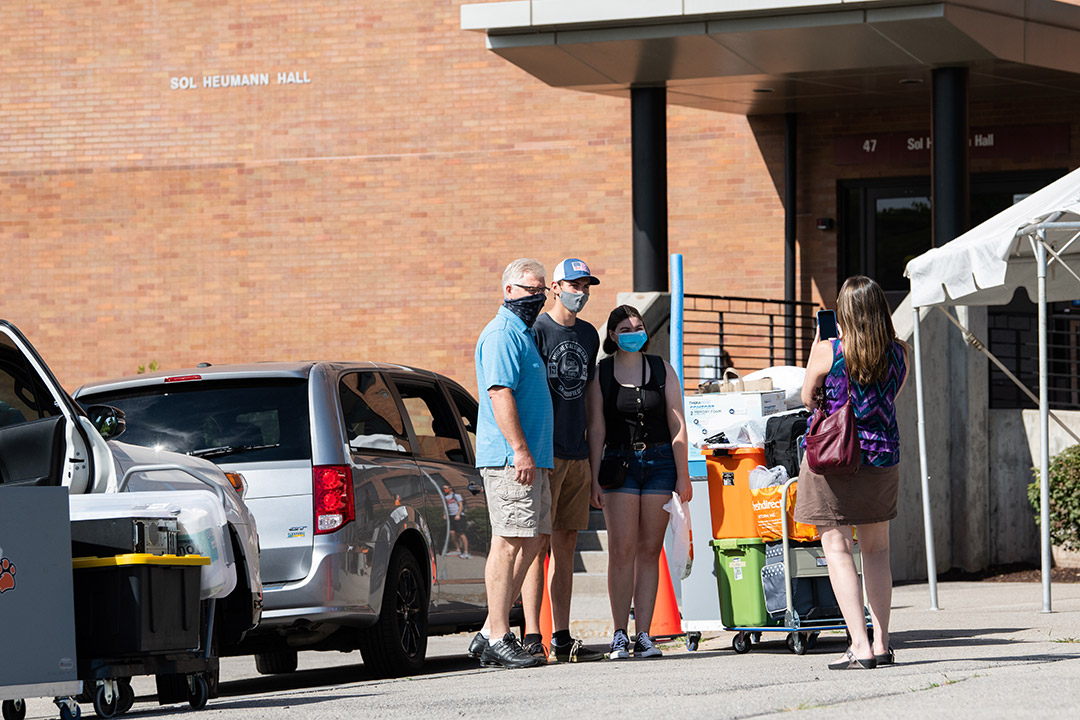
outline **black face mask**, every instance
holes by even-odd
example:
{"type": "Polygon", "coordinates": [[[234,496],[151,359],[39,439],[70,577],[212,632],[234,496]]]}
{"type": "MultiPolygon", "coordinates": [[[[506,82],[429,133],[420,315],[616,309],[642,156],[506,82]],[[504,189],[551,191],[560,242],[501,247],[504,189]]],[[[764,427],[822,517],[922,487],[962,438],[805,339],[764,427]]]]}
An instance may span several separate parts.
{"type": "Polygon", "coordinates": [[[542,292],[535,295],[529,295],[512,300],[508,299],[504,301],[503,305],[517,316],[525,323],[527,327],[531,328],[541,311],[546,301],[546,297],[542,292]]]}

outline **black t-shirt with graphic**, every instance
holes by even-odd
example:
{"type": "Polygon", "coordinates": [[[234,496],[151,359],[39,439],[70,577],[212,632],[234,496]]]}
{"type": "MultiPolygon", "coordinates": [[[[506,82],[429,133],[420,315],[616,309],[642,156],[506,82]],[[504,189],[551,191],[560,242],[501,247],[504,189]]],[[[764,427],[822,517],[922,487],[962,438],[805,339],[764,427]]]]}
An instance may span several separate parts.
{"type": "Polygon", "coordinates": [[[600,342],[596,328],[579,318],[573,327],[566,327],[553,320],[548,313],[543,313],[532,327],[541,356],[545,360],[554,413],[554,455],[562,459],[587,459],[589,452],[585,436],[586,426],[586,408],[585,397],[587,381],[594,377],[600,342]]]}

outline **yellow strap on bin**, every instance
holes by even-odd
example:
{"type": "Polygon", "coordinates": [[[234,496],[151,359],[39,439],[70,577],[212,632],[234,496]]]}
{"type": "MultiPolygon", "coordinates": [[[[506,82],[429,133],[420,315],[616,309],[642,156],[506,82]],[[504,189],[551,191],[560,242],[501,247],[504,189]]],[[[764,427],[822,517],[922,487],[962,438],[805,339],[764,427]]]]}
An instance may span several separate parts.
{"type": "Polygon", "coordinates": [[[93,557],[73,558],[72,563],[73,569],[81,569],[135,565],[193,566],[211,565],[210,557],[195,555],[178,556],[174,555],[156,555],[141,553],[134,553],[101,558],[93,557]]]}

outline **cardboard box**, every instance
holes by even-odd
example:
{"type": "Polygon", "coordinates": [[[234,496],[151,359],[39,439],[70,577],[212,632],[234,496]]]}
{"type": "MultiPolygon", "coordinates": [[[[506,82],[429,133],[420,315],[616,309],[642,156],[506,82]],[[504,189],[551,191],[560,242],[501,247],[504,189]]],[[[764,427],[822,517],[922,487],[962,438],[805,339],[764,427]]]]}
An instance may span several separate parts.
{"type": "Polygon", "coordinates": [[[738,393],[710,393],[685,396],[684,408],[690,444],[701,443],[703,439],[741,422],[786,411],[784,390],[772,391],[749,391],[738,393]]]}

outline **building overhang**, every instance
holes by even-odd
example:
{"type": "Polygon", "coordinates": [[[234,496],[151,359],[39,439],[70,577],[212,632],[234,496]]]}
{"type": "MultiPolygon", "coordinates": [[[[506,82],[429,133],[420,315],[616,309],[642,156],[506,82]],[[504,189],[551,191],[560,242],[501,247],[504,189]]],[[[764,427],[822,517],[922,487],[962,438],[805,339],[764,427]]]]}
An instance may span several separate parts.
{"type": "Polygon", "coordinates": [[[931,71],[941,67],[967,67],[970,71],[969,96],[971,101],[1041,102],[1051,98],[1080,98],[1080,6],[1058,0],[972,0],[933,2],[906,0],[518,0],[461,6],[461,28],[486,33],[488,49],[551,86],[627,98],[631,87],[664,86],[671,104],[745,115],[930,106],[931,71]]]}

